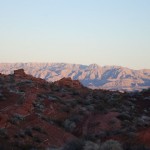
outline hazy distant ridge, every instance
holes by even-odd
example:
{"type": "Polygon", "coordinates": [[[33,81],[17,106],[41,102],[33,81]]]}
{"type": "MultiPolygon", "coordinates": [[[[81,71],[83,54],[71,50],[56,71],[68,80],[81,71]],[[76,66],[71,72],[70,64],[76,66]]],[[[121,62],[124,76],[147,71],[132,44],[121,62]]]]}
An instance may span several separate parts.
{"type": "Polygon", "coordinates": [[[64,77],[70,77],[75,80],[80,80],[81,83],[86,86],[92,88],[99,88],[115,90],[117,89],[120,90],[139,90],[150,87],[150,69],[137,70],[133,70],[128,68],[117,66],[106,66],[102,67],[95,64],[92,64],[88,66],[86,65],[75,64],[59,63],[1,63],[0,66],[0,72],[4,74],[8,74],[13,73],[14,70],[18,69],[23,68],[27,74],[30,74],[36,77],[42,78],[47,80],[48,81],[55,81],[60,79],[64,77]]]}

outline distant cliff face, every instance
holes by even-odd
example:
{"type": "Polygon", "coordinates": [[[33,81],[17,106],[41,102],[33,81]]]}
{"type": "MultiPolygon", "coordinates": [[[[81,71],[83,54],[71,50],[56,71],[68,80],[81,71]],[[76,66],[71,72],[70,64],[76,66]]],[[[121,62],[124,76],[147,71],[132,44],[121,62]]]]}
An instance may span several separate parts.
{"type": "Polygon", "coordinates": [[[20,69],[24,69],[26,73],[46,80],[52,82],[59,80],[65,77],[69,77],[74,80],[79,80],[84,86],[95,89],[103,88],[101,89],[120,90],[126,90],[130,91],[135,90],[139,90],[144,89],[150,87],[150,69],[140,70],[134,70],[122,67],[116,66],[106,66],[102,67],[95,64],[92,64],[88,66],[84,65],[73,64],[59,63],[14,63],[10,64],[6,63],[7,64],[4,63],[0,64],[0,73],[7,74],[13,73],[13,70],[20,69]]]}

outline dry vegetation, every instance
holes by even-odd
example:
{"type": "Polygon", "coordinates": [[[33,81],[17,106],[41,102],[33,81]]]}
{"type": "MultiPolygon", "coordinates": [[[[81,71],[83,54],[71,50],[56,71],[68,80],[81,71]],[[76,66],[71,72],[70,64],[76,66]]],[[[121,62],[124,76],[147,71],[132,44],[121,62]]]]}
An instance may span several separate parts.
{"type": "Polygon", "coordinates": [[[150,147],[150,89],[144,90],[140,92],[121,93],[117,91],[97,90],[92,90],[84,87],[77,81],[73,81],[69,78],[58,81],[54,83],[49,83],[44,80],[30,76],[25,74],[23,70],[18,70],[12,75],[0,75],[0,149],[4,150],[15,149],[29,149],[66,150],[148,150],[150,147]]]}

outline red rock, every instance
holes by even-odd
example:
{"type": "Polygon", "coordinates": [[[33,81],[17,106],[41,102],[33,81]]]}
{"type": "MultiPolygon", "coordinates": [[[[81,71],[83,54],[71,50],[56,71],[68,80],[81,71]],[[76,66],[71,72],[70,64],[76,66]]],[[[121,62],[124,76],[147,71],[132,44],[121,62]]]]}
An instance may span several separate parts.
{"type": "Polygon", "coordinates": [[[24,76],[25,74],[24,69],[17,69],[19,70],[14,70],[14,75],[17,76],[24,76]]]}
{"type": "Polygon", "coordinates": [[[138,132],[138,133],[137,137],[139,142],[150,147],[150,128],[145,128],[147,129],[144,129],[138,132]]]}
{"type": "Polygon", "coordinates": [[[60,86],[64,86],[74,88],[83,88],[83,85],[77,80],[73,80],[69,77],[70,78],[63,78],[60,80],[55,82],[56,85],[60,86]]]}
{"type": "MultiPolygon", "coordinates": [[[[122,124],[123,122],[116,117],[120,114],[118,112],[114,112],[115,110],[113,105],[112,108],[107,107],[108,104],[103,99],[110,95],[118,95],[119,101],[117,98],[117,103],[125,103],[123,101],[130,102],[126,104],[131,104],[130,99],[121,99],[124,95],[118,92],[112,92],[104,90],[93,90],[83,87],[79,81],[68,78],[64,78],[54,83],[49,83],[44,80],[39,78],[35,78],[30,75],[25,74],[24,69],[14,70],[14,76],[0,75],[3,83],[0,88],[0,92],[2,96],[0,98],[0,128],[4,128],[7,132],[9,138],[4,140],[0,135],[0,142],[2,141],[4,144],[11,143],[11,145],[15,145],[15,143],[20,142],[19,144],[24,145],[30,144],[35,146],[41,149],[51,146],[62,146],[67,142],[71,140],[89,135],[98,134],[102,132],[112,132],[116,130],[120,130],[123,128],[122,124]],[[90,104],[96,109],[97,104],[102,100],[101,104],[103,108],[103,102],[107,109],[107,113],[103,113],[99,110],[88,111],[88,109],[90,104]],[[76,123],[75,128],[71,131],[66,130],[63,125],[64,121],[69,119],[73,122],[75,119],[76,123]],[[19,134],[24,134],[25,130],[32,130],[32,137],[29,132],[28,135],[21,135],[22,137],[19,136],[19,134]],[[87,113],[78,112],[82,110],[87,113]],[[37,140],[42,141],[40,142],[35,142],[37,140]],[[59,89],[60,90],[56,90],[55,87],[59,89]],[[86,101],[90,103],[83,103],[86,101]]],[[[147,128],[141,127],[141,130],[137,129],[135,133],[137,136],[131,141],[134,141],[134,144],[139,143],[149,146],[150,136],[150,132],[149,127],[147,128]]],[[[150,106],[150,101],[143,100],[140,96],[139,99],[134,103],[136,111],[135,111],[137,116],[134,117],[140,116],[145,108],[148,110],[150,106]]],[[[131,139],[123,134],[119,135],[109,136],[104,139],[104,140],[112,138],[122,142],[122,143],[130,140],[131,139]]],[[[149,97],[150,93],[148,92],[142,97],[149,97]]],[[[130,108],[133,104],[130,106],[125,106],[130,108]]],[[[149,116],[149,113],[145,114],[149,116]]]]}

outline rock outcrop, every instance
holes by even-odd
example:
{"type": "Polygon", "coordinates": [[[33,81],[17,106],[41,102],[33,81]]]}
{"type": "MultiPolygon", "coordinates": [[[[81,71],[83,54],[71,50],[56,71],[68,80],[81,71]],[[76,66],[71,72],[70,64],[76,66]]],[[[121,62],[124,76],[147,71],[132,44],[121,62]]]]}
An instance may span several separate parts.
{"type": "Polygon", "coordinates": [[[19,70],[14,70],[14,75],[17,76],[24,76],[25,74],[24,69],[17,69],[19,70]]]}

